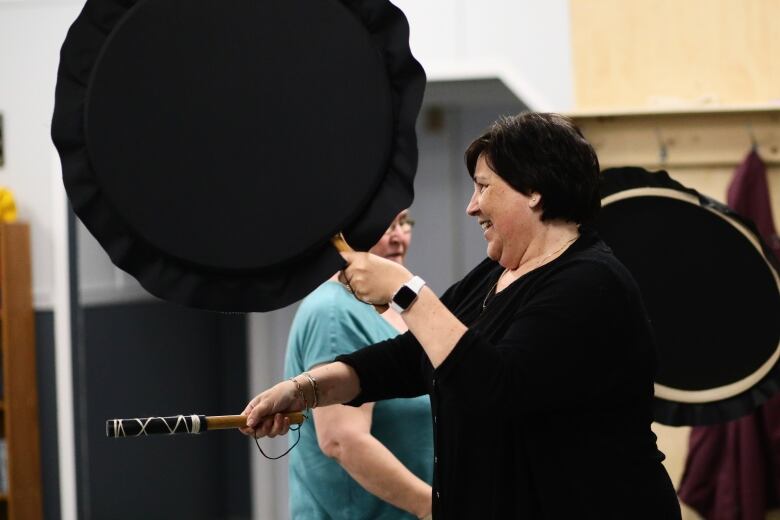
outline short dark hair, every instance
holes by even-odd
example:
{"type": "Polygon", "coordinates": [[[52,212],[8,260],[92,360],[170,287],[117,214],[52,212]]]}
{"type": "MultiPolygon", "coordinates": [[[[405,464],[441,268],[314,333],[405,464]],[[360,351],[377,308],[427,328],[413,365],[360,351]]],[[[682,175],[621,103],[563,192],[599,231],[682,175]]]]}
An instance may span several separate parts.
{"type": "Polygon", "coordinates": [[[481,136],[471,143],[465,153],[465,160],[470,176],[474,177],[476,165],[480,156],[484,156],[488,166],[516,190],[526,195],[536,192],[541,194],[542,220],[559,219],[579,223],[590,221],[596,216],[600,207],[599,184],[600,167],[595,151],[576,125],[568,118],[557,114],[529,112],[499,119],[481,136]]]}

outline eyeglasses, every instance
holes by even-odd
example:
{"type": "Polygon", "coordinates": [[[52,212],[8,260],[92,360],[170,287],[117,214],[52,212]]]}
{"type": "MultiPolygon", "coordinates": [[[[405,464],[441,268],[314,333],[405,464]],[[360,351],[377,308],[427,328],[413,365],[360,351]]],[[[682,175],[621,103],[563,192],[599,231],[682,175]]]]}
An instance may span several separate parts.
{"type": "Polygon", "coordinates": [[[396,227],[403,233],[410,233],[415,223],[415,221],[409,217],[405,216],[393,222],[388,228],[385,232],[385,236],[391,234],[396,227]]]}

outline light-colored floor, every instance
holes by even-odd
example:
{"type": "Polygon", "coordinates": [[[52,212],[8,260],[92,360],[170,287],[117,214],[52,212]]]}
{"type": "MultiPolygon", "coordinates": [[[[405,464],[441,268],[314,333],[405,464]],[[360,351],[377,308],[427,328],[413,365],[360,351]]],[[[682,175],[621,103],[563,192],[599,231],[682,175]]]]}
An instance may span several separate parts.
{"type": "MultiPolygon", "coordinates": [[[[676,488],[677,488],[680,482],[684,468],[688,447],[688,440],[690,432],[690,427],[674,427],[666,426],[658,423],[654,423],[652,428],[658,437],[658,447],[666,456],[664,464],[676,488]]],[[[705,520],[693,510],[684,504],[681,504],[683,520],[705,520]]],[[[780,520],[780,510],[774,510],[767,514],[766,520],[780,520]]]]}

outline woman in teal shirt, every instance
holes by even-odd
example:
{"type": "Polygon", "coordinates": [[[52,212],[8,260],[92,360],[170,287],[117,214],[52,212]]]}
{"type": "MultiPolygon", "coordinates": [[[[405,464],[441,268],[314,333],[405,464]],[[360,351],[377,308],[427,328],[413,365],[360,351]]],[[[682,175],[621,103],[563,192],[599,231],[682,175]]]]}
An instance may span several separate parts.
{"type": "MultiPolygon", "coordinates": [[[[365,404],[357,408],[339,405],[313,409],[314,422],[301,428],[300,444],[291,452],[289,474],[290,512],[293,520],[331,519],[410,519],[430,515],[433,449],[430,401],[428,395],[410,399],[398,399],[365,404]]],[[[360,302],[334,277],[311,294],[303,301],[295,317],[290,334],[285,363],[285,376],[290,378],[321,364],[333,361],[338,355],[350,353],[366,345],[388,339],[407,330],[400,316],[392,308],[380,315],[370,306],[360,302]]],[[[411,238],[412,221],[405,210],[400,213],[382,238],[370,252],[403,264],[411,238]]]]}

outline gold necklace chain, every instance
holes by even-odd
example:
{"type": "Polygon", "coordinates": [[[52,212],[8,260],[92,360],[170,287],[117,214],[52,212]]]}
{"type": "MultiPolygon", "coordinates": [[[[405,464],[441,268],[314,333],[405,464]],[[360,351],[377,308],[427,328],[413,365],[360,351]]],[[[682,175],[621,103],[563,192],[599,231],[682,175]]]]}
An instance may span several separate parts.
{"type": "Polygon", "coordinates": [[[487,301],[490,296],[493,292],[498,284],[507,272],[510,269],[505,269],[498,278],[493,285],[490,286],[484,300],[482,300],[482,312],[485,312],[485,309],[487,309],[487,301]]]}
{"type": "Polygon", "coordinates": [[[483,313],[486,309],[488,300],[491,295],[495,289],[496,289],[497,285],[506,272],[508,272],[508,269],[505,269],[498,278],[495,283],[491,286],[484,299],[482,303],[482,311],[483,313]]]}
{"type": "Polygon", "coordinates": [[[580,235],[576,235],[567,241],[558,249],[542,258],[538,263],[537,267],[544,265],[545,261],[554,255],[558,254],[577,239],[580,235]]]}
{"type": "MultiPolygon", "coordinates": [[[[579,236],[579,233],[572,238],[565,242],[560,248],[545,256],[538,263],[536,268],[540,267],[544,264],[546,260],[564,250],[568,246],[574,242],[579,236]]],[[[497,286],[500,281],[503,277],[509,270],[507,267],[501,274],[496,281],[491,287],[485,297],[482,303],[482,313],[486,310],[488,304],[488,300],[493,293],[497,286]]]]}

